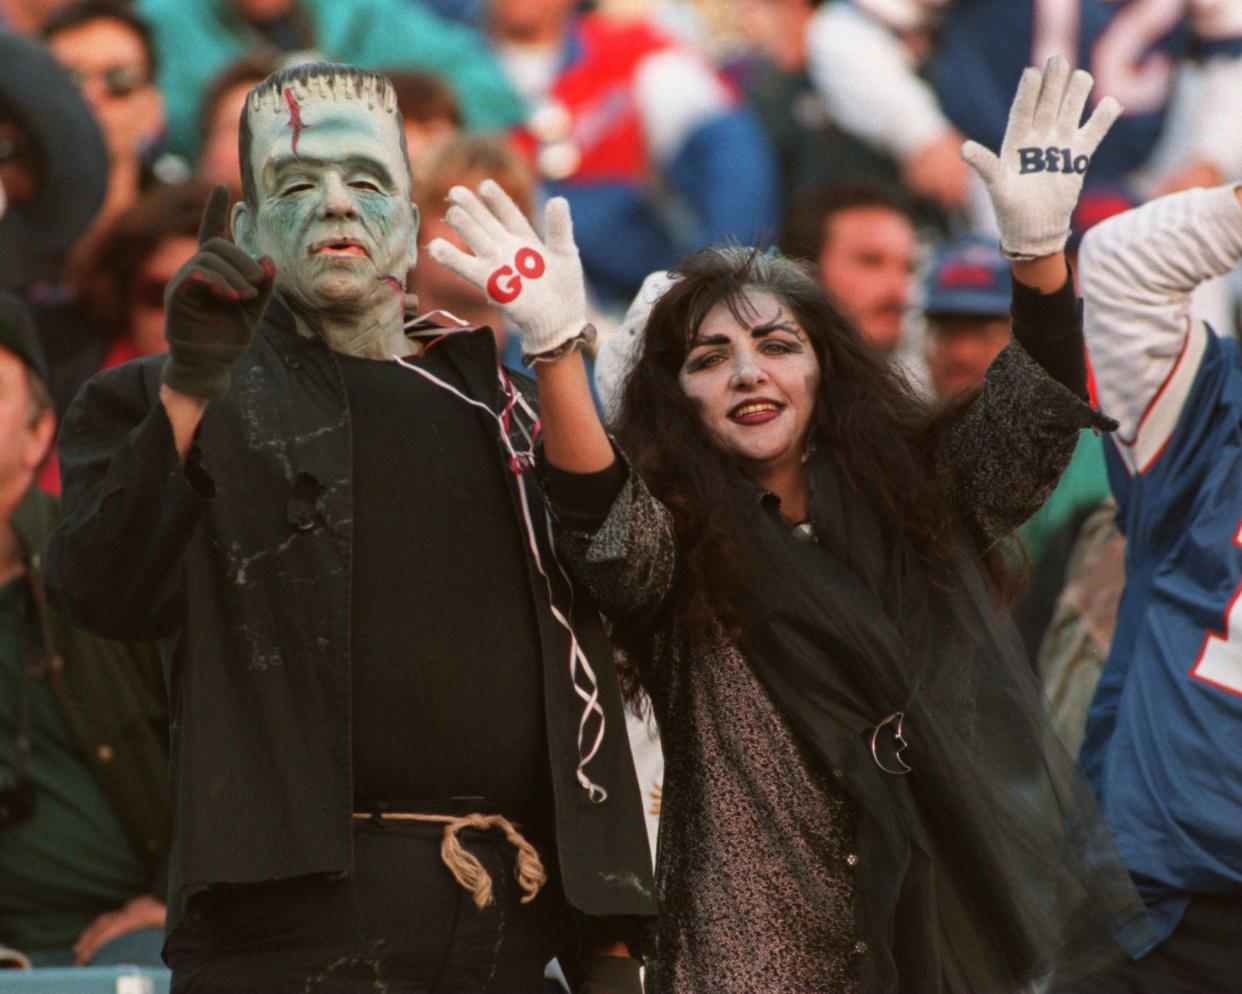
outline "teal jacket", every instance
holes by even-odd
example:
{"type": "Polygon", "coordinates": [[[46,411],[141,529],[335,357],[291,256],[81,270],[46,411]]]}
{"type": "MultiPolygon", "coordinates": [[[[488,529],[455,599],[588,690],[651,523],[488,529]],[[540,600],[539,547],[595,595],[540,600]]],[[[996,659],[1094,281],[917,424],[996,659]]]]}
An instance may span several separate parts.
{"type": "MultiPolygon", "coordinates": [[[[326,59],[378,70],[389,68],[418,69],[435,72],[453,87],[465,124],[470,128],[502,130],[521,122],[523,106],[510,87],[486,40],[476,30],[446,19],[413,0],[297,0],[298,11],[306,20],[316,51],[326,59]]],[[[196,160],[201,139],[202,100],[216,76],[236,61],[267,46],[256,31],[232,13],[232,0],[138,0],[134,8],[152,29],[159,60],[157,82],[164,97],[170,149],[192,161],[196,160]]]]}
{"type": "MultiPolygon", "coordinates": [[[[171,842],[172,816],[169,776],[168,709],[163,671],[156,643],[124,643],[101,638],[72,627],[45,603],[40,593],[38,608],[51,663],[61,677],[54,682],[64,718],[80,747],[85,761],[147,868],[150,894],[166,902],[168,856],[171,842]]],[[[10,519],[23,549],[23,558],[37,592],[43,591],[41,549],[61,519],[57,501],[32,487],[10,519]]]]}

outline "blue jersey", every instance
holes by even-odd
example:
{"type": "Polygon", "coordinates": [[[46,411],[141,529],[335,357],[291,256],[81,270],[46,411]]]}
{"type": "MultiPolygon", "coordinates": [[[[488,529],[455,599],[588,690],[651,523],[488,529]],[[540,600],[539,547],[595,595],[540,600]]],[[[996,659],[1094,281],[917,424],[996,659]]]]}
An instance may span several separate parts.
{"type": "Polygon", "coordinates": [[[1242,36],[1234,30],[1195,29],[1190,11],[1194,0],[956,0],[948,9],[925,71],[948,119],[967,136],[992,149],[1000,149],[1012,98],[1024,66],[1043,65],[1052,54],[1062,54],[1071,64],[1089,70],[1095,78],[1094,101],[1106,94],[1116,97],[1126,109],[1096,153],[1091,166],[1091,181],[1117,181],[1144,164],[1163,131],[1178,63],[1189,57],[1205,58],[1223,54],[1242,55],[1242,36]]]}
{"type": "Polygon", "coordinates": [[[1190,894],[1242,894],[1242,597],[1242,370],[1236,341],[1221,341],[1197,321],[1171,374],[1144,414],[1144,457],[1122,459],[1113,441],[1106,444],[1109,475],[1119,505],[1118,520],[1127,540],[1127,578],[1111,652],[1091,706],[1081,760],[1125,863],[1150,909],[1162,939],[1177,925],[1190,894]]]}

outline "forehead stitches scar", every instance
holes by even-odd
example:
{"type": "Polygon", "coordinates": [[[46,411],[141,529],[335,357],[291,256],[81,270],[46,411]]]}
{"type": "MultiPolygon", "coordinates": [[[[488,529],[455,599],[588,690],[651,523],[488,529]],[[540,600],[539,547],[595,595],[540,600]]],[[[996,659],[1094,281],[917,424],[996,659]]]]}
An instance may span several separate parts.
{"type": "Polygon", "coordinates": [[[301,116],[301,107],[291,88],[284,88],[284,95],[290,114],[288,125],[292,132],[291,151],[296,157],[299,137],[301,132],[305,126],[301,116]]]}

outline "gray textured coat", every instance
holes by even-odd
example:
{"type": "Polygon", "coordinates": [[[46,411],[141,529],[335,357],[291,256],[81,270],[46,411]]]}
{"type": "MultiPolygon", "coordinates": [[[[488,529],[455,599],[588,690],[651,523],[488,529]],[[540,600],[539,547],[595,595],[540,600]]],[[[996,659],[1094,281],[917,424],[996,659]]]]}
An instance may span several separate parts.
{"type": "MultiPolygon", "coordinates": [[[[836,772],[811,763],[735,642],[718,626],[705,637],[687,632],[674,620],[657,631],[649,658],[632,660],[652,701],[663,740],[666,766],[656,879],[661,918],[654,959],[649,965],[647,990],[661,994],[836,992],[873,991],[869,979],[893,975],[884,965],[866,962],[873,950],[856,922],[856,903],[868,894],[868,880],[893,869],[860,861],[857,813],[836,772]]],[[[1012,531],[1045,501],[1072,453],[1080,429],[1108,423],[1013,344],[992,365],[982,393],[947,433],[939,458],[952,479],[951,497],[963,522],[986,544],[1012,531]]],[[[559,542],[572,571],[616,623],[641,628],[657,616],[675,582],[676,551],[670,513],[632,473],[601,527],[592,533],[563,530],[559,542]]]]}

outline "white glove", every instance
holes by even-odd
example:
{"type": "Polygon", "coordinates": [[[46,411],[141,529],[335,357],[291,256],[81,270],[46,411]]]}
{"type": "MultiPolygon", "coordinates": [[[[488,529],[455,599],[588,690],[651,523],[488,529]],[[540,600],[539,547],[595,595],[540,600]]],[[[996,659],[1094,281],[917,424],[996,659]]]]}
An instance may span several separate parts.
{"type": "Polygon", "coordinates": [[[986,185],[1000,229],[1002,252],[1011,259],[1028,260],[1063,250],[1070,231],[1070,222],[1092,154],[1123,108],[1111,95],[1102,99],[1085,125],[1078,127],[1094,79],[1081,69],[1070,73],[1069,64],[1061,56],[1053,56],[1043,71],[1030,67],[1023,72],[1011,109],[999,157],[974,141],[962,144],[961,157],[977,172],[986,185]]]}
{"type": "Polygon", "coordinates": [[[511,198],[490,178],[479,185],[479,197],[463,186],[454,186],[447,195],[451,205],[444,218],[474,254],[468,254],[441,238],[434,239],[427,248],[432,258],[484,291],[520,331],[523,359],[550,352],[582,334],[587,323],[584,275],[574,239],[569,205],[563,197],[552,198],[546,205],[544,219],[546,242],[541,241],[511,198]]]}

